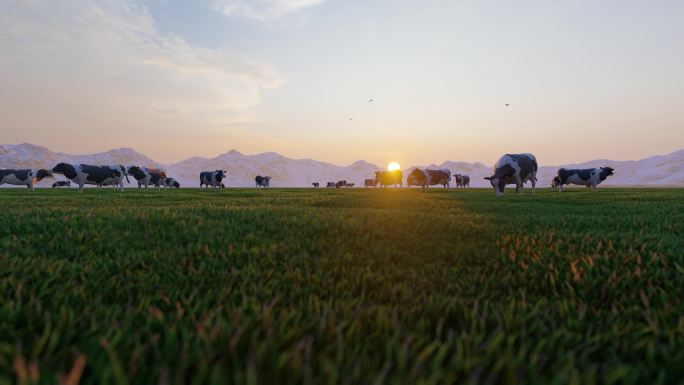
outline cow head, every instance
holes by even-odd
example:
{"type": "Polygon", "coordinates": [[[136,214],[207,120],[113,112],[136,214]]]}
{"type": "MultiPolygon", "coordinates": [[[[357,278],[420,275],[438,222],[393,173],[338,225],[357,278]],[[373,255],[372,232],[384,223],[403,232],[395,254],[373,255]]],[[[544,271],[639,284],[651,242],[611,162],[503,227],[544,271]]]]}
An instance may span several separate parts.
{"type": "Polygon", "coordinates": [[[220,182],[225,176],[226,176],[227,172],[226,170],[215,170],[216,180],[220,182]]]}
{"type": "Polygon", "coordinates": [[[67,163],[61,162],[56,165],[56,166],[52,168],[51,172],[62,174],[71,179],[72,178],[76,177],[77,174],[75,169],[72,165],[67,163]]]}
{"type": "Polygon", "coordinates": [[[36,179],[39,181],[47,177],[51,177],[53,176],[51,171],[46,169],[38,169],[36,175],[36,179]]]}
{"type": "Polygon", "coordinates": [[[554,177],[551,183],[551,187],[553,188],[557,188],[560,184],[560,177],[556,176],[557,177],[554,177]]]}
{"type": "Polygon", "coordinates": [[[497,196],[501,196],[504,195],[505,186],[506,184],[503,177],[497,176],[496,174],[494,175],[489,177],[485,177],[484,180],[489,180],[491,184],[494,189],[497,196]]]}
{"type": "Polygon", "coordinates": [[[273,177],[269,176],[264,176],[263,178],[267,183],[271,181],[269,180],[273,177]]]}
{"type": "Polygon", "coordinates": [[[601,181],[605,180],[608,176],[614,175],[613,170],[614,172],[614,169],[610,167],[600,167],[601,171],[599,175],[599,177],[601,181]]]}

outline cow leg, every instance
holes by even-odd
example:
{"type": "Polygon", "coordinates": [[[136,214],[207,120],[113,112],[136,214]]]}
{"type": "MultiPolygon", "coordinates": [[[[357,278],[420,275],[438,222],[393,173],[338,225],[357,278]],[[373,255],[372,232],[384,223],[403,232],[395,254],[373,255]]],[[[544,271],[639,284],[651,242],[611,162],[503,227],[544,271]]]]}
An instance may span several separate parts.
{"type": "Polygon", "coordinates": [[[592,192],[595,192],[596,190],[596,184],[592,184],[591,186],[592,192]]]}
{"type": "Polygon", "coordinates": [[[84,188],[84,184],[80,183],[79,184],[79,192],[81,192],[82,193],[84,188]]]}

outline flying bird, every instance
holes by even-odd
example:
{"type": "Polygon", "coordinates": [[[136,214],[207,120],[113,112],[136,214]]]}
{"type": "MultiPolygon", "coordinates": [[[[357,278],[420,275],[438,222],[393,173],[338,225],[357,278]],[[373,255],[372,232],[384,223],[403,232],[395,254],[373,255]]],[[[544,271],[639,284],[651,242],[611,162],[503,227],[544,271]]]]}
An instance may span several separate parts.
{"type": "Polygon", "coordinates": [[[375,100],[371,98],[369,101],[369,103],[375,102],[373,101],[375,100]]]}
{"type": "Polygon", "coordinates": [[[506,103],[505,106],[507,107],[511,104],[506,103]]]}

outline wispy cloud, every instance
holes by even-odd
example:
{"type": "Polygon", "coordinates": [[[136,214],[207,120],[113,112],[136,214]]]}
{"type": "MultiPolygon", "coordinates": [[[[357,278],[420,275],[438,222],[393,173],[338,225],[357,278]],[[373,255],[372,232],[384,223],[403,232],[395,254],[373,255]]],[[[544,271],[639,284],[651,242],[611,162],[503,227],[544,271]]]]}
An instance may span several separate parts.
{"type": "Polygon", "coordinates": [[[285,18],[297,15],[301,16],[304,11],[324,2],[326,0],[212,0],[213,8],[228,16],[233,16],[246,17],[268,23],[276,22],[285,18]]]}
{"type": "MultiPolygon", "coordinates": [[[[68,0],[64,1],[42,0],[10,0],[0,4],[0,85],[21,87],[22,92],[49,93],[63,93],[65,89],[73,97],[84,95],[101,99],[102,103],[127,101],[132,107],[149,106],[151,110],[195,114],[205,111],[212,114],[243,109],[258,104],[261,89],[278,87],[282,82],[280,75],[272,65],[245,55],[191,46],[183,39],[175,35],[160,32],[146,9],[131,0],[68,0]]],[[[5,86],[6,95],[0,89],[0,99],[11,98],[10,91],[5,86]]]]}

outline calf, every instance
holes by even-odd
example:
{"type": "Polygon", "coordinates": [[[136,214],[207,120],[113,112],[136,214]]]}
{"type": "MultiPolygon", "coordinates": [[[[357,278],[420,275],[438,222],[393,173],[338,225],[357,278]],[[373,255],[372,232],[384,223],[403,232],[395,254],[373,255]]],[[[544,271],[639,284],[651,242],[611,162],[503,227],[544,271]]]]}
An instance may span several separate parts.
{"type": "Polygon", "coordinates": [[[165,186],[171,188],[178,188],[180,187],[180,183],[173,178],[166,178],[165,182],[165,186]]]}
{"type": "Polygon", "coordinates": [[[456,188],[464,188],[468,187],[469,188],[470,177],[467,175],[459,174],[455,174],[454,177],[456,184],[456,188]]]}
{"type": "Polygon", "coordinates": [[[204,171],[200,173],[200,187],[206,186],[207,188],[211,186],[213,188],[223,188],[222,180],[226,177],[227,171],[225,170],[216,170],[214,171],[204,171]]]}
{"type": "Polygon", "coordinates": [[[381,187],[384,187],[392,185],[402,187],[403,185],[403,175],[401,170],[396,170],[394,171],[376,171],[375,175],[377,180],[381,187]]]}
{"type": "Polygon", "coordinates": [[[313,182],[312,185],[314,188],[318,188],[319,187],[319,183],[317,182],[313,182]]]}
{"type": "Polygon", "coordinates": [[[365,179],[364,182],[364,187],[376,187],[377,185],[377,180],[375,179],[365,179]]]}
{"type": "Polygon", "coordinates": [[[261,176],[259,175],[255,177],[256,187],[257,188],[261,187],[266,188],[270,187],[269,186],[270,181],[271,177],[269,176],[261,176]]]}
{"type": "Polygon", "coordinates": [[[43,179],[48,177],[52,177],[50,170],[44,169],[0,169],[0,185],[4,184],[19,185],[25,185],[30,191],[34,191],[34,185],[43,179]]]}
{"type": "Polygon", "coordinates": [[[562,168],[558,170],[558,176],[554,180],[554,181],[558,178],[557,184],[559,191],[563,192],[563,186],[568,184],[583,185],[589,187],[591,187],[592,191],[596,191],[597,185],[603,182],[609,176],[614,175],[613,173],[614,169],[610,167],[598,167],[600,168],[580,169],[568,169],[562,168]]]}
{"type": "Polygon", "coordinates": [[[52,184],[52,188],[70,187],[70,181],[58,181],[52,184]]]}
{"type": "Polygon", "coordinates": [[[506,184],[515,184],[517,193],[522,194],[523,186],[526,181],[531,181],[534,194],[536,187],[536,175],[538,167],[535,155],[527,153],[521,154],[506,154],[500,158],[494,167],[494,175],[483,178],[489,180],[497,196],[503,196],[506,184]]]}
{"type": "Polygon", "coordinates": [[[150,168],[134,166],[130,166],[127,171],[131,175],[136,179],[138,184],[138,188],[144,186],[146,190],[150,184],[156,187],[165,186],[166,174],[163,170],[155,168],[150,168]]]}
{"type": "Polygon", "coordinates": [[[123,191],[123,182],[124,178],[129,182],[127,170],[123,165],[115,165],[99,166],[83,164],[71,164],[62,162],[56,165],[52,170],[52,172],[64,175],[66,178],[79,185],[79,191],[83,191],[84,185],[95,185],[99,187],[112,184],[118,186],[120,191],[123,191]]]}

